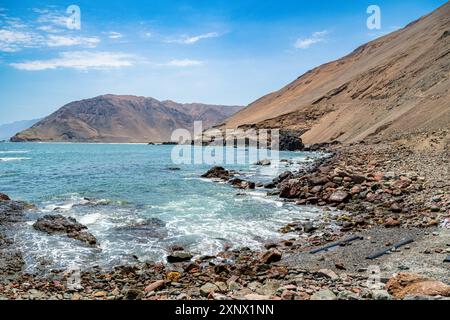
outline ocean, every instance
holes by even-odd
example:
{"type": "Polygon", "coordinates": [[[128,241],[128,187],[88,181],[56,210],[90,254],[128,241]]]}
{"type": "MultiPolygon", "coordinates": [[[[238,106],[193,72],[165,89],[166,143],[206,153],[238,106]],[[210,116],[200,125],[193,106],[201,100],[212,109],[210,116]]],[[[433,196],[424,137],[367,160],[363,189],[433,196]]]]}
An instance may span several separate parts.
{"type": "MultiPolygon", "coordinates": [[[[33,204],[38,208],[27,213],[27,222],[21,225],[15,239],[22,249],[28,273],[53,268],[65,268],[75,265],[85,268],[98,266],[106,268],[136,262],[164,262],[171,246],[178,245],[197,256],[217,254],[227,246],[233,248],[246,247],[262,251],[264,243],[281,238],[291,238],[296,236],[291,234],[284,235],[278,232],[279,228],[290,222],[317,217],[322,212],[316,207],[299,207],[267,194],[268,190],[261,188],[254,190],[237,190],[226,184],[200,178],[212,165],[200,164],[172,164],[171,155],[173,146],[133,144],[14,143],[0,143],[0,192],[7,194],[15,200],[23,200],[33,204]],[[87,226],[100,243],[99,248],[93,248],[61,235],[49,235],[34,230],[32,226],[37,219],[45,214],[59,214],[77,219],[81,223],[87,226]]],[[[252,164],[223,165],[224,167],[238,171],[240,176],[256,182],[268,182],[284,171],[302,168],[324,154],[305,152],[280,152],[280,161],[273,158],[272,165],[263,167],[252,164]],[[285,160],[291,160],[290,166],[285,160]]]]}

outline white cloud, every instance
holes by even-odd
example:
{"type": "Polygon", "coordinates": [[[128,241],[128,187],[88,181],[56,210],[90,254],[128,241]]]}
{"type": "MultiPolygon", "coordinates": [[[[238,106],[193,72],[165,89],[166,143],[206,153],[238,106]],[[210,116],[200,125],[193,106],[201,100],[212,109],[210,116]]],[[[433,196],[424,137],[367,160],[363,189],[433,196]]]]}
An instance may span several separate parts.
{"type": "Polygon", "coordinates": [[[111,39],[119,39],[123,37],[123,35],[122,34],[117,32],[112,31],[108,33],[108,37],[111,39]]]}
{"type": "Polygon", "coordinates": [[[33,35],[29,33],[20,31],[3,29],[0,29],[0,51],[9,52],[14,52],[19,51],[21,47],[28,47],[33,45],[34,39],[33,35]]]}
{"type": "Polygon", "coordinates": [[[329,32],[326,30],[322,31],[318,31],[313,33],[311,37],[307,38],[301,38],[297,39],[294,45],[295,48],[300,49],[307,49],[311,47],[312,45],[326,41],[325,37],[329,32]]]}
{"type": "Polygon", "coordinates": [[[171,39],[165,41],[168,43],[189,44],[194,44],[201,40],[211,38],[215,38],[221,36],[217,33],[215,32],[211,32],[209,33],[203,34],[195,36],[187,37],[187,36],[177,39],[171,39]]]}
{"type": "Polygon", "coordinates": [[[100,39],[96,37],[79,37],[61,36],[51,35],[46,38],[46,42],[47,46],[52,47],[71,46],[75,46],[80,45],[78,46],[95,47],[100,41],[100,39]]]}
{"type": "Polygon", "coordinates": [[[61,10],[57,11],[48,9],[44,9],[34,8],[33,11],[39,15],[36,21],[41,24],[44,24],[48,26],[51,26],[59,28],[66,28],[67,24],[68,17],[66,16],[64,11],[61,10]]]}
{"type": "Polygon", "coordinates": [[[135,57],[131,55],[118,52],[99,52],[78,51],[74,52],[67,52],[61,53],[59,57],[54,59],[28,61],[9,64],[13,67],[20,70],[31,71],[39,71],[52,69],[65,68],[81,70],[95,69],[99,70],[132,66],[135,61],[135,57]]]}
{"type": "Polygon", "coordinates": [[[176,60],[172,60],[167,63],[166,66],[179,67],[186,67],[195,66],[199,66],[203,64],[203,62],[197,60],[183,59],[179,60],[175,59],[176,60]]]}

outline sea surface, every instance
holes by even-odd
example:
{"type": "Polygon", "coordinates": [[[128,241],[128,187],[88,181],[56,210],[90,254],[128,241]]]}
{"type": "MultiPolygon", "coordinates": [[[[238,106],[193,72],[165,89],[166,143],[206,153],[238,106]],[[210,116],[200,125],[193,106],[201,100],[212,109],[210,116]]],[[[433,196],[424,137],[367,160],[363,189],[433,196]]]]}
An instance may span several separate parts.
{"type": "MultiPolygon", "coordinates": [[[[268,190],[261,188],[250,191],[237,190],[226,184],[213,182],[199,177],[210,168],[211,164],[174,164],[171,159],[173,146],[152,146],[140,144],[0,143],[0,191],[17,200],[22,200],[34,203],[38,209],[27,212],[27,222],[22,225],[14,240],[23,248],[27,271],[32,272],[50,268],[65,268],[75,265],[85,268],[95,266],[107,267],[139,261],[154,262],[164,262],[171,246],[180,245],[197,256],[216,254],[228,246],[232,248],[249,247],[255,250],[262,250],[265,242],[292,236],[279,234],[278,229],[289,222],[317,217],[322,212],[314,207],[298,207],[266,194],[268,190]],[[40,217],[47,214],[60,214],[74,218],[88,227],[90,232],[95,235],[100,244],[99,248],[93,248],[61,235],[49,235],[34,230],[31,225],[40,217]]],[[[252,164],[231,164],[222,166],[238,171],[243,178],[257,182],[267,182],[286,170],[295,170],[310,164],[324,154],[300,152],[280,152],[280,159],[288,159],[292,161],[290,165],[283,161],[273,160],[271,166],[263,167],[252,164]]]]}

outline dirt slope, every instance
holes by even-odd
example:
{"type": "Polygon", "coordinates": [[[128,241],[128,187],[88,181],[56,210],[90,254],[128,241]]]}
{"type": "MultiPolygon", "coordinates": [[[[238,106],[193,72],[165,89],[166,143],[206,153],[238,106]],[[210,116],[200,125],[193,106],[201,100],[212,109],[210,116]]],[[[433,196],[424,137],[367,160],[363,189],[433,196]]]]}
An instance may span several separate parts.
{"type": "Polygon", "coordinates": [[[361,46],[349,55],[341,59],[315,68],[280,90],[263,97],[228,119],[223,127],[235,127],[252,125],[258,127],[304,129],[308,130],[302,137],[306,143],[314,143],[336,140],[343,142],[359,141],[368,137],[384,138],[393,134],[423,131],[430,132],[450,127],[450,79],[450,2],[430,14],[393,33],[361,46]]]}

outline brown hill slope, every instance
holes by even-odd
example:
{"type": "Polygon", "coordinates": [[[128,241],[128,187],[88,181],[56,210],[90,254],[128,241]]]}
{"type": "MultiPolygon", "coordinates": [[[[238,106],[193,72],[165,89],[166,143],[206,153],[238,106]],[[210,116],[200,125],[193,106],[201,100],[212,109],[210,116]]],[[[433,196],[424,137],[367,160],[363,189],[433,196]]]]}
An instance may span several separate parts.
{"type": "Polygon", "coordinates": [[[152,98],[129,96],[106,95],[95,98],[69,103],[28,129],[19,133],[13,137],[10,141],[61,141],[84,142],[160,142],[169,141],[173,130],[183,128],[192,130],[194,120],[204,120],[204,127],[215,125],[222,122],[226,118],[242,108],[234,106],[233,107],[198,104],[180,104],[170,101],[161,102],[152,98]]]}
{"type": "Polygon", "coordinates": [[[368,43],[362,46],[346,57],[311,70],[287,86],[256,101],[227,120],[224,126],[232,128],[251,125],[258,127],[303,129],[307,131],[302,137],[306,143],[316,143],[334,140],[345,142],[351,142],[374,136],[382,139],[397,133],[437,130],[450,127],[450,101],[449,96],[450,82],[450,2],[430,14],[393,33],[368,43]]]}

